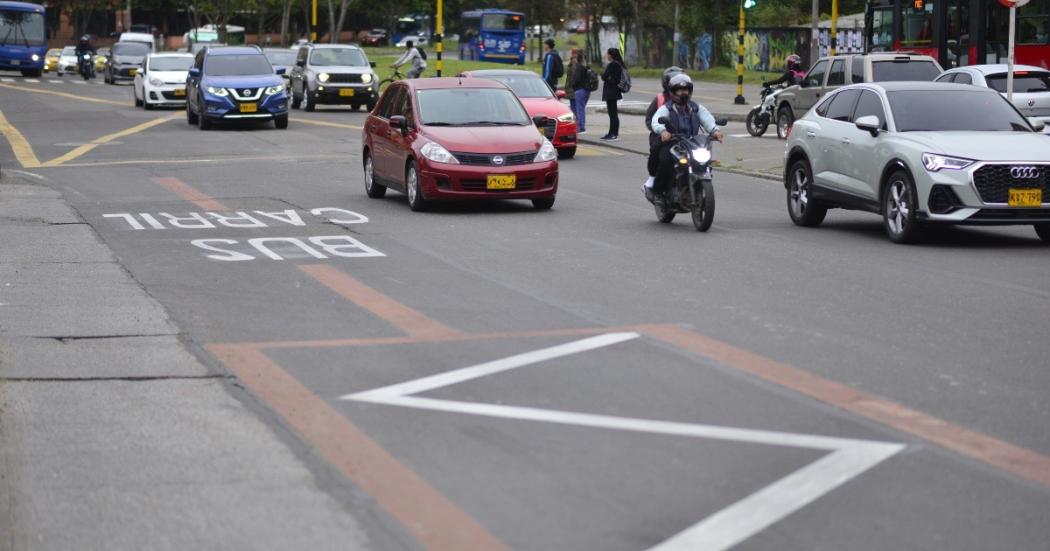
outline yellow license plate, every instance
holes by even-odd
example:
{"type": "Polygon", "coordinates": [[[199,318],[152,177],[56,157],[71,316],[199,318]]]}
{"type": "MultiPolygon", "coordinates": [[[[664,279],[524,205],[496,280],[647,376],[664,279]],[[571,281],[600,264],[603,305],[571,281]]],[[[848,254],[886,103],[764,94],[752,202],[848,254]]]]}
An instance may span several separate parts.
{"type": "Polygon", "coordinates": [[[516,175],[513,174],[509,175],[487,175],[487,189],[492,190],[516,189],[516,175]]]}
{"type": "Polygon", "coordinates": [[[178,88],[173,91],[175,96],[185,96],[187,91],[183,88],[178,88]]]}
{"type": "Polygon", "coordinates": [[[242,113],[253,113],[257,112],[257,105],[253,103],[249,104],[241,104],[239,107],[239,111],[242,113]]]}
{"type": "Polygon", "coordinates": [[[341,88],[339,91],[339,96],[347,97],[351,97],[355,95],[355,90],[350,88],[341,88]]]}
{"type": "Polygon", "coordinates": [[[128,74],[131,76],[135,76],[137,73],[137,69],[129,69],[128,74]]]}
{"type": "Polygon", "coordinates": [[[1042,203],[1042,189],[1016,189],[1012,188],[1008,190],[1008,204],[1012,207],[1040,207],[1042,203]]]}

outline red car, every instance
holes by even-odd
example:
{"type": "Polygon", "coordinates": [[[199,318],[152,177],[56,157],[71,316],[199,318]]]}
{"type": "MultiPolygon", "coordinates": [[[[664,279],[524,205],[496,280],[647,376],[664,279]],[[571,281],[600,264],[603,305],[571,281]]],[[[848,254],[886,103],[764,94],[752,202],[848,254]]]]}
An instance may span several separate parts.
{"type": "Polygon", "coordinates": [[[557,151],[535,126],[544,120],[533,120],[513,92],[499,82],[475,78],[428,78],[398,81],[388,87],[366,120],[363,131],[363,162],[366,192],[371,198],[382,198],[388,187],[404,192],[413,211],[424,210],[431,201],[447,200],[507,198],[531,200],[535,208],[545,210],[553,207],[558,184],[557,151]]]}
{"type": "Polygon", "coordinates": [[[522,70],[507,70],[494,69],[463,72],[460,76],[482,78],[500,81],[508,86],[521,100],[532,117],[541,116],[547,117],[553,124],[549,125],[544,133],[558,150],[559,158],[568,159],[575,155],[577,148],[577,128],[575,118],[569,106],[559,100],[565,96],[564,90],[553,92],[541,77],[534,72],[522,70]]]}

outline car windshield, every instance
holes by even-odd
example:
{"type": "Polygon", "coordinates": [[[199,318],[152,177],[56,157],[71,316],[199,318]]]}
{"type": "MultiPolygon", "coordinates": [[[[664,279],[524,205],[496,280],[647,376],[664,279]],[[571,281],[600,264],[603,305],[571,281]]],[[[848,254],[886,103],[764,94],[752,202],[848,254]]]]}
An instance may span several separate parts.
{"type": "Polygon", "coordinates": [[[46,41],[45,23],[43,14],[33,11],[0,8],[0,44],[32,46],[45,45],[46,41]]]}
{"type": "Polygon", "coordinates": [[[311,53],[310,60],[310,64],[314,66],[368,66],[368,63],[362,51],[356,48],[317,48],[311,53]]]}
{"type": "Polygon", "coordinates": [[[149,62],[149,69],[153,71],[188,71],[194,60],[189,56],[153,57],[149,62]]]}
{"type": "Polygon", "coordinates": [[[1027,121],[1000,94],[978,90],[914,90],[889,92],[888,97],[898,131],[1032,131],[1027,121]]]}
{"type": "Polygon", "coordinates": [[[65,55],[70,56],[75,55],[76,51],[74,46],[67,46],[62,49],[61,54],[61,55],[65,55]]]}
{"type": "Polygon", "coordinates": [[[505,75],[487,76],[482,74],[476,76],[502,82],[510,87],[513,92],[519,97],[526,98],[544,98],[553,97],[551,90],[547,84],[537,75],[505,75]]]}
{"type": "Polygon", "coordinates": [[[873,82],[904,81],[933,81],[942,71],[931,61],[873,61],[872,66],[873,82]]]}
{"type": "MultiPolygon", "coordinates": [[[[1043,93],[1050,92],[1050,72],[1014,72],[1013,88],[1014,92],[1023,93],[1043,93]]],[[[1007,73],[1005,73],[994,74],[986,76],[986,80],[989,87],[1001,93],[1007,92],[1007,73]]]]}
{"type": "Polygon", "coordinates": [[[210,76],[230,76],[253,75],[272,74],[274,70],[268,59],[261,54],[212,55],[207,57],[205,73],[210,76]]]}
{"type": "Polygon", "coordinates": [[[418,99],[421,121],[424,125],[437,126],[516,126],[530,124],[530,119],[518,100],[510,90],[490,88],[457,88],[453,89],[440,89],[422,90],[418,92],[418,99]]]}
{"type": "Polygon", "coordinates": [[[283,50],[279,51],[265,51],[264,53],[272,65],[279,66],[289,66],[294,65],[296,57],[296,52],[289,50],[283,50]]]}
{"type": "Polygon", "coordinates": [[[113,46],[111,51],[114,56],[145,57],[149,52],[149,48],[145,44],[125,42],[126,43],[119,43],[113,46]]]}

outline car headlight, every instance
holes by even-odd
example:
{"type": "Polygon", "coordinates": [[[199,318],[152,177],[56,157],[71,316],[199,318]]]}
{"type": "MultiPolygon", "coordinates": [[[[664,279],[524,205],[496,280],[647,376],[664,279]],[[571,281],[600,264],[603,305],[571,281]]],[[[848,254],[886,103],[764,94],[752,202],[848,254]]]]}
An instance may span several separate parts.
{"type": "Polygon", "coordinates": [[[37,62],[35,61],[39,61],[40,57],[39,55],[34,53],[31,56],[32,61],[37,62]]]}
{"type": "Polygon", "coordinates": [[[361,82],[366,84],[371,82],[373,78],[371,74],[369,73],[364,73],[366,74],[362,74],[361,81],[361,82]]]}
{"type": "Polygon", "coordinates": [[[285,86],[283,83],[280,85],[272,86],[265,89],[263,93],[268,96],[277,94],[285,90],[285,86]]]}
{"type": "Polygon", "coordinates": [[[703,148],[697,148],[692,153],[693,159],[697,162],[701,164],[707,164],[711,159],[711,153],[709,149],[703,148]]]}
{"type": "Polygon", "coordinates": [[[164,82],[160,79],[153,77],[152,76],[149,80],[150,85],[155,86],[160,86],[164,85],[164,82]]]}
{"type": "Polygon", "coordinates": [[[229,92],[224,88],[219,87],[207,86],[206,91],[211,94],[216,96],[225,97],[229,95],[229,92]]]}
{"type": "Polygon", "coordinates": [[[533,162],[548,162],[557,158],[557,152],[555,148],[549,140],[544,139],[543,143],[535,157],[533,162]]]}
{"type": "Polygon", "coordinates": [[[922,161],[925,167],[928,171],[935,172],[942,170],[960,170],[972,165],[975,161],[969,159],[954,157],[931,153],[922,153],[922,161]]]}
{"type": "Polygon", "coordinates": [[[317,79],[320,82],[327,82],[331,76],[327,73],[322,73],[318,74],[317,79]]]}
{"type": "Polygon", "coordinates": [[[459,164],[459,162],[449,151],[439,144],[433,142],[429,142],[420,149],[422,155],[429,160],[437,163],[454,164],[459,164]]]}
{"type": "Polygon", "coordinates": [[[567,123],[572,122],[576,119],[572,113],[567,113],[557,117],[558,122],[563,122],[567,123]]]}

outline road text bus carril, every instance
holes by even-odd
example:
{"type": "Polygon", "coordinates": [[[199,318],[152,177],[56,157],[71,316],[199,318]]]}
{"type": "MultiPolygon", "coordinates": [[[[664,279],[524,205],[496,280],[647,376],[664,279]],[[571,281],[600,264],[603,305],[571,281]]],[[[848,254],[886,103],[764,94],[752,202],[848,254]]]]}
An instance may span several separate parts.
{"type": "Polygon", "coordinates": [[[47,46],[47,34],[45,20],[45,9],[43,5],[20,2],[0,1],[0,70],[19,70],[23,76],[38,77],[42,74],[47,46]]]}
{"type": "Polygon", "coordinates": [[[509,63],[524,64],[526,49],[526,29],[524,13],[495,9],[464,11],[461,16],[460,49],[460,58],[465,59],[509,63]]]}
{"type": "MultiPolygon", "coordinates": [[[[933,56],[945,67],[1007,62],[1009,10],[995,0],[872,0],[867,7],[865,25],[866,51],[897,51],[918,53],[933,56]]],[[[1032,0],[1017,10],[1015,55],[1017,63],[1050,68],[1050,0],[1032,0]]]]}

